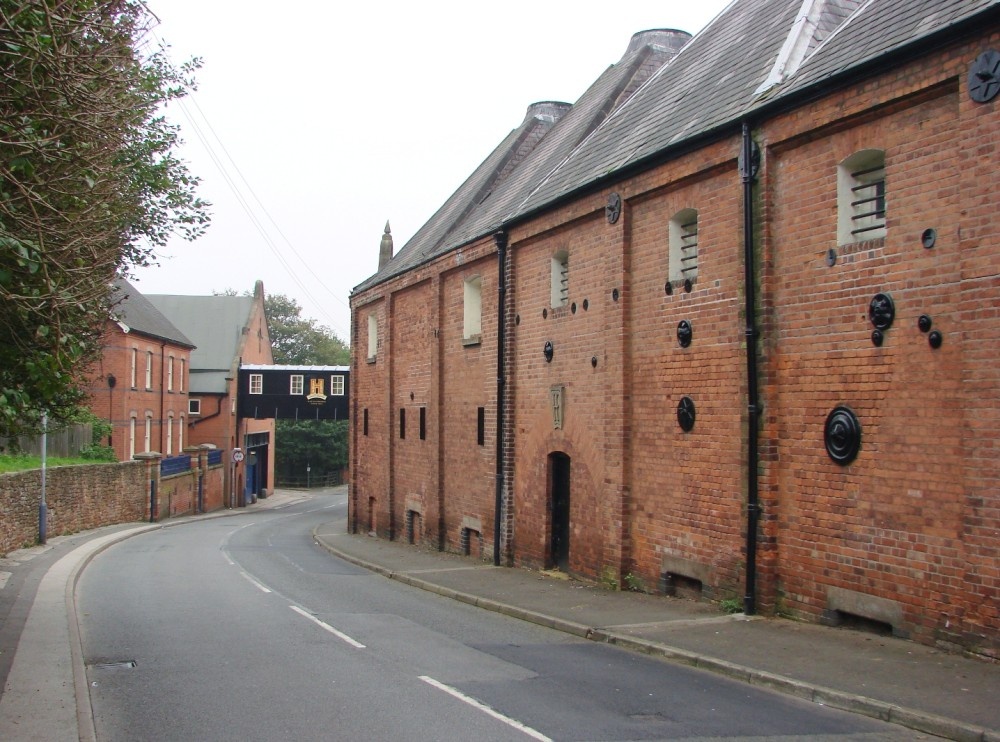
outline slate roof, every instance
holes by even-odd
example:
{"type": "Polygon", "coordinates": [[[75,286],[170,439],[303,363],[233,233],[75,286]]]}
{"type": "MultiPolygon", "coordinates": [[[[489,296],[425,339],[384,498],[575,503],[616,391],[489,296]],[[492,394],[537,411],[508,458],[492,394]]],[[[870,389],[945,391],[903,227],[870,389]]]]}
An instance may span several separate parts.
{"type": "Polygon", "coordinates": [[[737,0],[689,42],[676,57],[612,115],[609,120],[521,205],[521,213],[531,212],[584,186],[616,177],[616,172],[669,149],[731,126],[745,114],[753,92],[768,75],[799,10],[800,0],[737,0]]]}
{"type": "Polygon", "coordinates": [[[526,126],[536,126],[530,117],[503,142],[388,264],[354,290],[364,290],[490,233],[549,208],[556,203],[621,178],[626,170],[641,168],[674,152],[734,131],[745,118],[763,114],[765,108],[795,101],[797,96],[876,66],[881,57],[909,49],[919,52],[934,43],[934,37],[987,11],[995,20],[1000,0],[735,0],[674,56],[672,50],[659,60],[659,69],[633,93],[627,82],[644,68],[637,55],[659,53],[644,44],[632,45],[621,61],[605,72],[564,116],[546,131],[540,143],[514,170],[497,177],[526,126]],[[783,75],[771,80],[786,44],[797,47],[798,56],[783,75]],[[802,16],[814,16],[815,23],[802,25],[802,16]]]}
{"type": "Polygon", "coordinates": [[[135,332],[183,347],[194,348],[194,344],[140,292],[125,279],[118,278],[113,281],[111,298],[112,306],[111,314],[113,319],[128,328],[128,332],[135,332]]]}
{"type": "Polygon", "coordinates": [[[1000,12],[1000,0],[897,0],[893,2],[867,0],[853,16],[822,44],[802,66],[797,75],[784,86],[781,94],[786,95],[820,83],[841,72],[849,72],[873,62],[881,56],[906,46],[915,45],[918,50],[924,42],[931,44],[929,37],[949,29],[989,9],[1000,12]]]}
{"type": "Polygon", "coordinates": [[[226,379],[232,376],[236,361],[243,328],[247,324],[254,301],[253,296],[196,296],[147,294],[149,302],[177,325],[194,341],[196,348],[192,352],[190,368],[190,392],[223,394],[227,392],[226,379]]]}
{"type": "Polygon", "coordinates": [[[530,105],[523,123],[510,134],[384,268],[356,288],[361,290],[410,269],[439,255],[494,231],[513,213],[541,179],[563,161],[654,70],[676,54],[690,35],[672,30],[653,30],[635,34],[627,52],[619,63],[608,68],[575,105],[547,102],[530,105]]]}

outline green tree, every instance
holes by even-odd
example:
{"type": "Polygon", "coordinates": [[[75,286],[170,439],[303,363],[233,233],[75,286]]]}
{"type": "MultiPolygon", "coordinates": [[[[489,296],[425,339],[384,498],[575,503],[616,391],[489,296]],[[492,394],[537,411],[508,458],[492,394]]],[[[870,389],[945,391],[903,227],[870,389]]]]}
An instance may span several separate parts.
{"type": "Polygon", "coordinates": [[[327,481],[330,476],[339,474],[348,464],[348,424],[346,420],[314,420],[310,421],[278,420],[276,424],[276,472],[278,481],[297,485],[316,484],[327,481]]]}
{"type": "Polygon", "coordinates": [[[350,361],[350,348],[329,328],[319,324],[314,320],[301,318],[301,306],[293,299],[280,294],[265,295],[265,310],[275,363],[302,365],[348,365],[350,361]]]}
{"type": "Polygon", "coordinates": [[[83,395],[76,383],[84,377],[86,361],[98,356],[100,333],[110,313],[108,284],[115,275],[153,262],[153,251],[176,232],[192,240],[208,225],[207,204],[195,195],[198,181],[174,155],[179,130],[163,117],[163,105],[192,89],[197,59],[175,68],[162,48],[154,48],[148,34],[155,19],[139,0],[0,0],[0,435],[31,432],[43,408],[55,423],[71,417],[83,395]]]}
{"type": "MultiPolygon", "coordinates": [[[[346,467],[348,460],[348,424],[347,420],[327,421],[276,420],[276,472],[279,481],[304,484],[308,481],[319,483],[346,467]]],[[[281,294],[265,295],[265,309],[272,346],[272,354],[276,363],[299,365],[347,365],[350,361],[350,349],[328,328],[301,316],[301,307],[295,300],[281,294]]]]}

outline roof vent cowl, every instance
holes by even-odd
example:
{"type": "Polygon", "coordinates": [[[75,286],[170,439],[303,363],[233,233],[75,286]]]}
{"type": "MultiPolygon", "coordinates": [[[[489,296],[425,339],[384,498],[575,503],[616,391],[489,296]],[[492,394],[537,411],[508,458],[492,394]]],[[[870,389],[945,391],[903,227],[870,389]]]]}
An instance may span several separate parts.
{"type": "Polygon", "coordinates": [[[633,34],[625,54],[626,56],[646,46],[658,47],[672,54],[677,54],[681,49],[692,37],[691,33],[675,29],[650,29],[633,34]]]}
{"type": "Polygon", "coordinates": [[[572,105],[568,103],[555,101],[543,101],[534,103],[528,106],[525,118],[525,122],[535,118],[551,121],[555,123],[571,109],[572,105]]]}

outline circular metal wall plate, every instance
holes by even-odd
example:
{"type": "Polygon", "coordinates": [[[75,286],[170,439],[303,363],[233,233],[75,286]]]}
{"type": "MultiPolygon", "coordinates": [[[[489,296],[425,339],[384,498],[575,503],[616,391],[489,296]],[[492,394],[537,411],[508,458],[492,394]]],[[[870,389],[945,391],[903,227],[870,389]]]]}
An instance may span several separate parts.
{"type": "Polygon", "coordinates": [[[833,461],[840,465],[845,466],[854,461],[860,451],[862,430],[860,421],[851,409],[842,405],[834,408],[826,418],[825,431],[825,445],[828,454],[833,461]]]}
{"type": "Polygon", "coordinates": [[[986,103],[992,100],[1000,91],[1000,53],[995,50],[988,50],[979,55],[970,67],[968,78],[968,91],[971,99],[978,103],[986,103]]]}

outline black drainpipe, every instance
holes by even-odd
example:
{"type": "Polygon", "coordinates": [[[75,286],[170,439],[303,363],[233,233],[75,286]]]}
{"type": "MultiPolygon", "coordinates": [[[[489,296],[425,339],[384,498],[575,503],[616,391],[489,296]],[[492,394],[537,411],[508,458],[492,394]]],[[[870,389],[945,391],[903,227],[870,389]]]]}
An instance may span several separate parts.
{"type": "Polygon", "coordinates": [[[493,566],[501,566],[501,537],[504,467],[504,401],[505,377],[506,263],[508,235],[502,228],[494,234],[498,258],[498,314],[497,367],[497,403],[495,497],[493,566]]]}
{"type": "Polygon", "coordinates": [[[748,416],[746,574],[744,609],[745,615],[753,615],[756,611],[756,573],[757,533],[760,510],[758,492],[758,429],[759,409],[756,343],[758,335],[756,325],[756,303],[753,228],[753,188],[760,160],[760,151],[752,140],[749,122],[744,121],[742,127],[741,173],[743,186],[744,288],[745,298],[748,416]]]}

